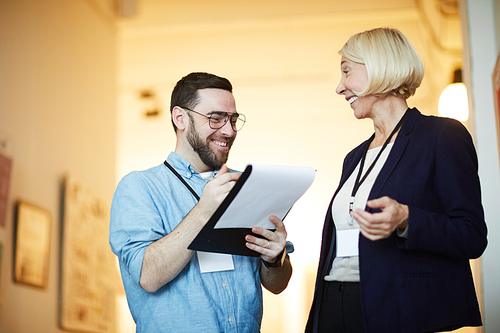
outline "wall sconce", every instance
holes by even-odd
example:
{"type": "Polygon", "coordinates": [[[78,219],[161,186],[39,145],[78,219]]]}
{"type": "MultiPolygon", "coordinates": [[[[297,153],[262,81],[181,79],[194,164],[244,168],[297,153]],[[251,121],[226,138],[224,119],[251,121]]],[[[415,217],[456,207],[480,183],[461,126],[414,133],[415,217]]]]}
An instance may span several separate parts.
{"type": "Polygon", "coordinates": [[[143,89],[145,90],[140,91],[140,97],[144,104],[145,108],[144,115],[147,117],[156,117],[160,115],[161,111],[160,104],[157,98],[157,94],[152,90],[148,89],[143,89]]]}
{"type": "Polygon", "coordinates": [[[462,81],[462,76],[461,69],[456,69],[454,73],[453,83],[449,84],[443,91],[439,99],[438,106],[438,111],[440,116],[454,118],[460,121],[467,121],[469,114],[467,92],[466,86],[462,81]]]}

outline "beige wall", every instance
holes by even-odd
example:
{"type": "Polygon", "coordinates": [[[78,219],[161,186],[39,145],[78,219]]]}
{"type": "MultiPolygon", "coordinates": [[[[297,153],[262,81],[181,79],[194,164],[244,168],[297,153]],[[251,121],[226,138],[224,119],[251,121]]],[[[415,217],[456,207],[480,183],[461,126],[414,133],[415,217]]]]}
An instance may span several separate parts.
{"type": "Polygon", "coordinates": [[[116,86],[116,29],[111,10],[112,1],[58,0],[0,0],[0,142],[8,143],[6,149],[13,161],[6,227],[0,228],[0,242],[3,246],[0,274],[0,332],[10,333],[23,332],[58,332],[58,306],[60,235],[60,182],[65,174],[71,175],[87,186],[110,203],[115,184],[116,86]],[[13,238],[13,205],[17,199],[26,200],[48,210],[52,216],[52,222],[48,286],[43,289],[14,283],[12,276],[13,238]]]}

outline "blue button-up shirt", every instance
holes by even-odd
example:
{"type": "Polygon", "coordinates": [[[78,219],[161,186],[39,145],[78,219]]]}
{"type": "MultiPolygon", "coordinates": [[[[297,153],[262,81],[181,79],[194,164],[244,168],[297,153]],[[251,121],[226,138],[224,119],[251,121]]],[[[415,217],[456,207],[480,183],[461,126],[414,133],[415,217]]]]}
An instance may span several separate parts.
{"type": "MultiPolygon", "coordinates": [[[[118,185],[112,200],[110,230],[110,242],[113,252],[118,256],[122,278],[131,312],[137,326],[137,332],[201,332],[205,333],[218,332],[259,332],[262,316],[262,291],[259,274],[261,259],[257,257],[251,257],[232,255],[235,270],[206,273],[201,273],[196,254],[175,278],[154,293],[146,292],[139,284],[144,254],[148,245],[170,233],[197,203],[196,198],[165,165],[161,164],[145,171],[133,172],[124,177],[118,185]]],[[[200,196],[206,182],[185,160],[175,153],[171,153],[167,160],[200,196]]]]}

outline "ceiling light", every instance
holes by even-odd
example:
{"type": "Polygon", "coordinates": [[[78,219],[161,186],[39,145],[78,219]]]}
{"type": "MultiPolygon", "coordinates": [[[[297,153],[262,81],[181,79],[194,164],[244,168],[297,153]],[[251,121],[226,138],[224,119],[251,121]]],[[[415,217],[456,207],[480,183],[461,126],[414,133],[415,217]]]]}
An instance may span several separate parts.
{"type": "Polygon", "coordinates": [[[457,69],[454,73],[454,77],[453,82],[446,87],[441,94],[438,105],[438,111],[440,116],[454,118],[460,121],[467,121],[469,114],[468,105],[467,90],[465,85],[462,81],[461,76],[461,69],[457,69]]]}

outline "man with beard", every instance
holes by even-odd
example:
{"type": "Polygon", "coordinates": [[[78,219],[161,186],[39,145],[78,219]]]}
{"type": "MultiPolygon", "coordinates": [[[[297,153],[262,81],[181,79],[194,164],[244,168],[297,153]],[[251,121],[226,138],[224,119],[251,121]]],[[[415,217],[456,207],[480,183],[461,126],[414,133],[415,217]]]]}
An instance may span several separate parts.
{"type": "Polygon", "coordinates": [[[171,100],[171,116],[177,139],[175,149],[163,164],[144,171],[130,173],[121,180],[114,194],[111,211],[110,242],[113,251],[118,257],[123,281],[130,309],[137,326],[137,332],[259,332],[262,316],[262,286],[276,294],[285,289],[291,276],[292,269],[284,251],[287,233],[282,221],[275,216],[269,218],[276,226],[275,232],[256,227],[251,230],[261,237],[246,236],[247,247],[260,253],[261,257],[253,257],[195,252],[187,248],[225,198],[240,175],[227,169],[225,164],[238,130],[243,126],[246,117],[237,113],[231,85],[227,79],[206,73],[191,73],[180,80],[173,89],[171,100]],[[216,267],[205,268],[214,262],[216,267]]]}

